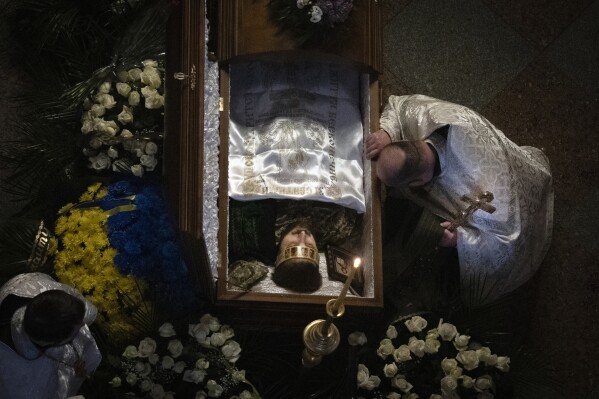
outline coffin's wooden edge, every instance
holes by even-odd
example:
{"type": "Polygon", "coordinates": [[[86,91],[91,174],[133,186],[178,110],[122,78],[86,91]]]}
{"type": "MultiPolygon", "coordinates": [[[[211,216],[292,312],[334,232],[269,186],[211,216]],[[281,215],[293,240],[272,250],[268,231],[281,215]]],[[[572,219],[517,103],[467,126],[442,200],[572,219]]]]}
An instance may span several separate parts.
{"type": "Polygon", "coordinates": [[[179,229],[183,253],[193,282],[201,294],[207,298],[215,298],[215,289],[209,265],[203,232],[203,223],[204,139],[204,89],[205,49],[205,0],[183,0],[174,5],[169,18],[167,45],[167,59],[165,85],[168,93],[165,116],[164,165],[163,177],[166,203],[172,218],[179,229]],[[187,77],[183,80],[176,80],[173,76],[175,72],[183,72],[187,77]]]}

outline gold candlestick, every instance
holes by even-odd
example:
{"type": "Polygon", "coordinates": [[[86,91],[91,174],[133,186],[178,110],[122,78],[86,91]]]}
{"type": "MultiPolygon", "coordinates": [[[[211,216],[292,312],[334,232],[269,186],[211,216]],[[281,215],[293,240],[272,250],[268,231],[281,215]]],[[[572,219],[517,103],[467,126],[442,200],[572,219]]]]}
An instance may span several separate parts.
{"type": "Polygon", "coordinates": [[[361,258],[356,258],[340,294],[337,299],[330,299],[326,305],[326,310],[328,316],[326,320],[319,319],[312,322],[305,327],[303,334],[303,340],[305,347],[302,353],[302,364],[306,367],[313,367],[321,363],[323,356],[331,353],[338,347],[340,340],[340,334],[338,329],[333,323],[334,319],[342,316],[345,310],[344,299],[355,274],[361,262],[361,258]]]}
{"type": "Polygon", "coordinates": [[[338,328],[332,323],[333,319],[337,318],[343,315],[344,311],[344,307],[341,303],[341,308],[333,313],[333,307],[336,299],[330,299],[327,303],[326,307],[328,316],[326,320],[321,319],[315,320],[306,326],[303,332],[303,340],[305,347],[302,353],[302,363],[304,367],[313,367],[321,363],[323,356],[332,353],[338,347],[340,340],[340,334],[338,328]]]}

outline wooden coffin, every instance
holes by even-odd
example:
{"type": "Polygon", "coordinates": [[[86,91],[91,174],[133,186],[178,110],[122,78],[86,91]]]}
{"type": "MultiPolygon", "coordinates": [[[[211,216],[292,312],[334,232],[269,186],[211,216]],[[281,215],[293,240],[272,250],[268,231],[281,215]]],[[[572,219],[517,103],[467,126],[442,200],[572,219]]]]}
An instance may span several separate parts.
{"type": "MultiPolygon", "coordinates": [[[[359,70],[363,80],[361,97],[364,138],[370,131],[378,129],[380,94],[378,75],[381,65],[380,5],[375,1],[355,0],[356,7],[348,22],[352,28],[351,40],[345,41],[346,45],[330,49],[295,49],[293,39],[278,30],[268,18],[267,0],[221,0],[210,24],[212,29],[217,28],[215,52],[218,59],[221,103],[220,122],[218,213],[218,250],[216,271],[210,265],[215,263],[215,259],[209,259],[203,229],[203,185],[206,169],[215,165],[206,165],[203,155],[203,109],[204,43],[203,38],[205,10],[203,3],[190,0],[180,2],[179,14],[174,14],[169,55],[171,71],[181,71],[187,77],[180,81],[172,80],[169,88],[169,105],[170,109],[180,109],[180,112],[167,113],[167,131],[165,147],[165,179],[169,201],[182,234],[185,256],[195,281],[202,292],[207,293],[217,306],[224,307],[239,323],[245,319],[250,324],[259,324],[266,320],[275,321],[281,325],[304,325],[315,317],[324,317],[326,302],[337,295],[313,293],[246,291],[228,284],[228,172],[229,112],[231,81],[230,66],[255,59],[284,58],[288,60],[329,59],[335,62],[346,62],[359,70]]],[[[377,314],[383,306],[380,201],[380,184],[376,178],[370,161],[364,160],[364,187],[367,200],[363,233],[362,247],[355,250],[363,257],[365,285],[363,296],[348,295],[346,302],[346,314],[377,314]]],[[[343,284],[337,283],[340,291],[343,284]]]]}

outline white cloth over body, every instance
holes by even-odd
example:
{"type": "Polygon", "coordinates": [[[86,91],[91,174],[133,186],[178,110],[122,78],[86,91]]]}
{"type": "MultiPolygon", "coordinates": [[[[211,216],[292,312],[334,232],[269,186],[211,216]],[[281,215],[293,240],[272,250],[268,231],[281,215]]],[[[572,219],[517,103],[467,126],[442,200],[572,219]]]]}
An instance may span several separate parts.
{"type": "Polygon", "coordinates": [[[85,369],[88,375],[93,373],[99,365],[102,358],[95,341],[87,325],[94,322],[98,310],[74,288],[56,281],[46,274],[40,273],[27,273],[15,276],[0,288],[0,305],[7,296],[12,295],[25,298],[32,298],[41,293],[50,290],[61,290],[82,300],[85,305],[84,325],[70,344],[49,348],[42,352],[31,342],[24,330],[22,324],[25,306],[16,311],[11,322],[11,333],[16,352],[0,341],[0,393],[9,398],[22,399],[62,399],[76,394],[85,379],[76,375],[73,365],[80,357],[85,363],[85,369]]]}
{"type": "Polygon", "coordinates": [[[239,200],[255,200],[269,198],[309,199],[336,203],[363,213],[365,209],[363,178],[363,139],[364,131],[360,106],[360,73],[348,65],[332,62],[317,63],[309,61],[283,62],[253,60],[239,64],[232,64],[230,68],[231,79],[229,133],[229,197],[239,200]]]}
{"type": "Polygon", "coordinates": [[[553,198],[552,179],[548,160],[541,150],[533,147],[518,146],[482,116],[466,107],[421,95],[407,96],[391,96],[380,120],[380,127],[390,134],[392,141],[427,139],[438,127],[449,126],[445,147],[440,152],[441,172],[423,191],[401,190],[403,195],[448,221],[455,220],[458,213],[469,205],[460,199],[464,194],[474,199],[487,190],[495,196],[491,204],[497,208],[493,214],[479,209],[473,213],[465,226],[458,227],[457,247],[463,288],[467,289],[481,281],[485,281],[483,300],[490,301],[510,292],[524,283],[535,273],[547,252],[551,241],[553,213],[553,198]]]}

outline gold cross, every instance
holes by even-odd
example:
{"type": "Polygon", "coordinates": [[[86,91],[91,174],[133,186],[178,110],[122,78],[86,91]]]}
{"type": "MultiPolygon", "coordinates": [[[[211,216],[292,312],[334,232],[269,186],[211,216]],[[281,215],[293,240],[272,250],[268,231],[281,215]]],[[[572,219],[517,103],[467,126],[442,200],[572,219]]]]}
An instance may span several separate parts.
{"type": "Polygon", "coordinates": [[[467,223],[468,219],[476,210],[480,209],[488,213],[492,213],[497,209],[489,203],[494,199],[494,195],[488,191],[484,191],[478,198],[474,199],[471,198],[466,195],[461,196],[461,200],[468,203],[469,205],[466,209],[459,211],[455,219],[447,228],[448,230],[453,231],[459,226],[463,226],[467,223]]]}

